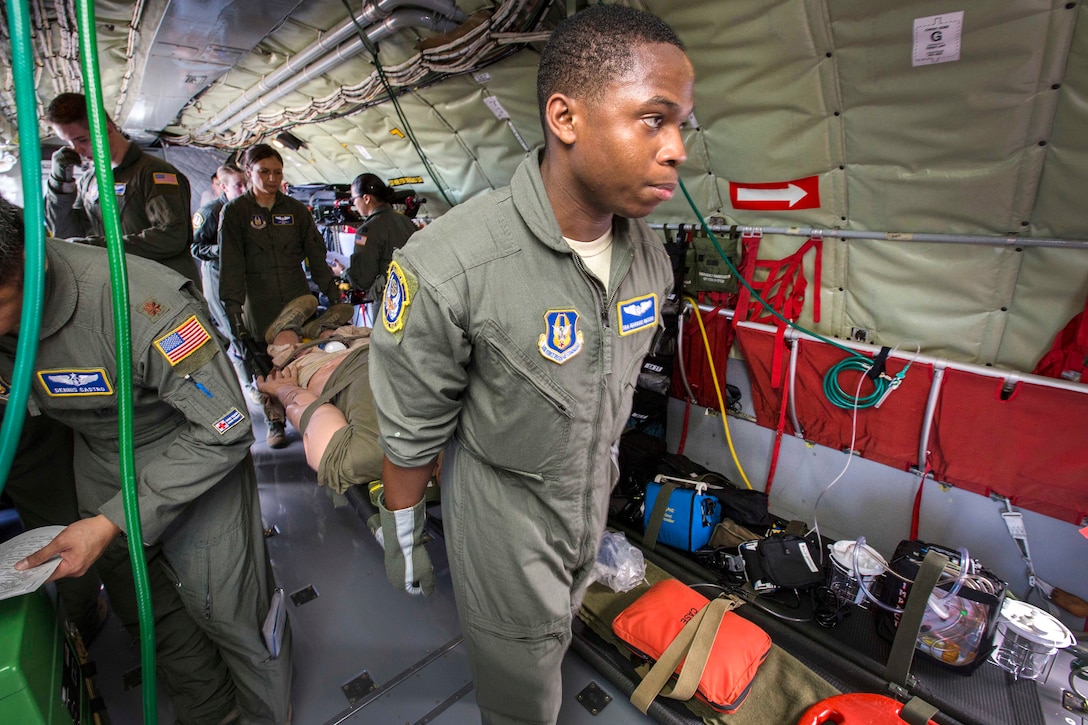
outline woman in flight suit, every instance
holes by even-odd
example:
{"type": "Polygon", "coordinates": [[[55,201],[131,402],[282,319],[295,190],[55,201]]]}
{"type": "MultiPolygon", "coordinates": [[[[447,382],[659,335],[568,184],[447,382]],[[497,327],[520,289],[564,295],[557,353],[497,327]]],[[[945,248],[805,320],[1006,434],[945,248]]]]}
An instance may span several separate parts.
{"type": "MultiPolygon", "coordinates": [[[[248,148],[243,157],[243,166],[249,182],[249,190],[223,207],[219,229],[220,261],[220,295],[233,334],[239,341],[251,335],[258,340],[264,337],[269,326],[288,302],[311,293],[302,262],[307,262],[313,280],[333,304],[340,302],[341,292],[325,259],[326,249],[309,209],[305,205],[282,192],[283,162],[279,153],[266,143],[248,148]]],[[[283,410],[277,403],[264,406],[268,421],[267,443],[275,449],[286,445],[283,410]]],[[[270,360],[263,360],[265,369],[271,368],[270,360]]],[[[251,348],[255,355],[265,354],[251,348]]]]}

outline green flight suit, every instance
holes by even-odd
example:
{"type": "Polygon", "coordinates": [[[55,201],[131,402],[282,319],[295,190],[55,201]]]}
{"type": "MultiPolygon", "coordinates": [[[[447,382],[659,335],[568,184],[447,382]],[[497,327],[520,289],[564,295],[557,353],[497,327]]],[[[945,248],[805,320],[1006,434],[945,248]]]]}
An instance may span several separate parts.
{"type": "Polygon", "coordinates": [[[371,342],[371,384],[378,412],[383,450],[393,463],[407,468],[427,464],[445,447],[442,474],[442,506],[444,531],[459,615],[474,674],[477,698],[485,723],[555,723],[561,700],[561,662],[571,638],[571,619],[586,588],[606,519],[609,493],[617,477],[616,446],[628,418],[640,365],[660,325],[660,308],[672,284],[672,270],[662,243],[642,221],[615,218],[609,289],[605,289],[563,240],[540,175],[538,155],[532,154],[519,166],[509,187],[462,204],[417,233],[394,258],[378,324],[371,342]]]}
{"type": "MultiPolygon", "coordinates": [[[[12,501],[26,530],[51,525],[67,525],[79,519],[72,462],[72,431],[49,418],[27,416],[24,422],[17,451],[2,493],[12,501]]],[[[57,580],[56,587],[67,617],[85,637],[93,634],[98,624],[98,594],[102,583],[93,567],[82,576],[57,580]]],[[[4,375],[0,373],[0,421],[6,410],[8,383],[4,375]]]]}
{"type": "Polygon", "coordinates": [[[302,264],[307,261],[314,282],[332,301],[339,302],[341,295],[326,259],[327,250],[310,212],[304,204],[282,193],[278,193],[271,209],[259,206],[251,190],[226,204],[221,213],[219,232],[220,256],[220,295],[228,316],[244,308],[247,327],[256,340],[262,340],[266,329],[279,314],[287,302],[310,291],[302,264]]]}
{"type": "MultiPolygon", "coordinates": [[[[253,439],[244,398],[201,298],[185,279],[159,266],[130,255],[128,262],[133,358],[133,420],[136,470],[144,544],[169,575],[189,617],[214,644],[233,681],[244,723],[282,723],[288,719],[291,676],[290,638],[286,639],[281,657],[270,661],[260,630],[268,610],[271,593],[254,470],[249,452],[253,439]]],[[[75,430],[75,472],[81,516],[102,514],[126,530],[118,478],[116,364],[106,251],[50,239],[47,243],[48,265],[41,338],[29,405],[75,430]]],[[[0,337],[1,359],[9,368],[16,341],[0,337]]],[[[215,661],[194,664],[195,677],[218,666],[215,661]]]]}
{"type": "Polygon", "coordinates": [[[201,261],[201,269],[204,295],[209,307],[213,321],[225,336],[230,336],[230,329],[226,313],[219,295],[220,265],[218,230],[221,211],[227,202],[226,195],[221,195],[202,206],[192,217],[193,235],[192,256],[201,261]]]}
{"type": "MultiPolygon", "coordinates": [[[[126,252],[151,259],[171,268],[194,281],[199,289],[201,285],[200,273],[190,251],[193,238],[190,217],[190,184],[186,177],[170,164],[141,150],[136,144],[132,143],[120,163],[113,171],[120,220],[126,252]]],[[[92,169],[78,179],[76,190],[70,193],[58,193],[47,185],[45,205],[47,227],[54,237],[71,239],[98,246],[105,246],[105,234],[96,173],[92,169]]]]}
{"type": "Polygon", "coordinates": [[[384,288],[386,271],[396,249],[402,248],[409,238],[418,229],[409,218],[393,209],[389,204],[384,204],[365,218],[360,225],[358,235],[367,237],[362,245],[358,236],[350,261],[347,276],[355,288],[369,291],[372,300],[379,299],[384,288]]]}
{"type": "Polygon", "coordinates": [[[369,347],[360,347],[349,353],[326,381],[322,396],[308,407],[300,421],[301,431],[305,431],[311,415],[326,400],[342,412],[348,424],[332,435],[321,457],[317,471],[319,483],[341,494],[353,485],[364,485],[381,477],[382,451],[378,444],[378,427],[373,397],[369,383],[369,347]]]}

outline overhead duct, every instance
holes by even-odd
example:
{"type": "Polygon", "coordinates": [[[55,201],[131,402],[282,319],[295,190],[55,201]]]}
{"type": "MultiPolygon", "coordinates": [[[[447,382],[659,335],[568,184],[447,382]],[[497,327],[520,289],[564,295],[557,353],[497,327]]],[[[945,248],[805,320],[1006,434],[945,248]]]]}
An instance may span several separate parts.
{"type": "MultiPolygon", "coordinates": [[[[370,27],[379,21],[401,13],[395,9],[405,5],[434,11],[439,17],[432,19],[431,24],[443,24],[436,28],[444,32],[451,30],[467,18],[466,14],[457,6],[455,0],[380,0],[366,6],[360,14],[324,34],[316,41],[288,59],[275,71],[262,79],[258,84],[244,91],[232,102],[196,131],[194,135],[202,134],[210,130],[220,131],[233,125],[241,118],[245,118],[252,113],[248,109],[260,103],[259,110],[275,99],[262,102],[265,97],[256,95],[265,91],[276,92],[282,83],[293,77],[308,72],[308,65],[324,55],[333,54],[347,60],[344,49],[338,47],[343,41],[353,38],[358,42],[358,28],[362,27],[369,33],[370,27]]],[[[408,11],[410,15],[421,20],[414,23],[403,20],[398,27],[418,26],[428,27],[428,14],[408,11]]],[[[384,33],[381,38],[389,37],[384,33]]]]}

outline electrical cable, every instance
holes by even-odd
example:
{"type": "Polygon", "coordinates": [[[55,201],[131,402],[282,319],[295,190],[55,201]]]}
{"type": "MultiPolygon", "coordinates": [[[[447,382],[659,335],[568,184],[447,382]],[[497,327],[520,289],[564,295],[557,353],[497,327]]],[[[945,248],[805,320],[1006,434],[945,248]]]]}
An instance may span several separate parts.
{"type": "MultiPolygon", "coordinates": [[[[112,304],[115,332],[119,469],[128,546],[134,578],[139,619],[144,725],[155,725],[157,721],[157,700],[154,621],[144,550],[135,473],[133,427],[133,368],[131,352],[132,343],[126,261],[117,200],[113,193],[100,194],[102,219],[105,229],[111,277],[112,304]]],[[[76,0],[81,62],[98,189],[114,189],[114,179],[107,133],[107,116],[105,112],[98,64],[97,37],[93,0],[76,0]]]]}
{"type": "Polygon", "coordinates": [[[370,41],[347,0],[341,0],[358,32],[360,38],[366,48],[371,55],[381,83],[385,90],[405,131],[405,133],[442,197],[451,208],[457,205],[447,194],[444,184],[431,165],[416,137],[394,91],[389,82],[379,59],[377,49],[370,41]]]}
{"type": "Polygon", "coordinates": [[[727,411],[716,372],[713,358],[707,334],[699,310],[697,302],[690,297],[684,297],[685,300],[693,306],[693,315],[697,321],[703,340],[713,383],[721,413],[721,418],[729,449],[740,476],[749,490],[754,490],[738,458],[730,432],[727,420],[727,411]]]}

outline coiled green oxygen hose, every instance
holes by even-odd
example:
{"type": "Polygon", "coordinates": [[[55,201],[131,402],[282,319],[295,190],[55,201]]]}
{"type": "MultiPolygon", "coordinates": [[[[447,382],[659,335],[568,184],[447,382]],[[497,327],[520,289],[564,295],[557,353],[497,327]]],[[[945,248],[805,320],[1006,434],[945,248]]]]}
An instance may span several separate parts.
{"type": "Polygon", "coordinates": [[[34,67],[30,34],[29,12],[25,3],[7,0],[7,16],[13,56],[13,71],[17,110],[17,117],[22,160],[21,169],[23,188],[34,192],[25,195],[25,265],[23,300],[15,365],[0,433],[0,491],[2,491],[16,454],[25,416],[32,372],[37,353],[44,291],[45,254],[44,241],[44,212],[41,194],[41,161],[36,98],[33,74],[34,67]]]}
{"type": "Polygon", "coordinates": [[[83,76],[98,188],[107,192],[99,194],[111,273],[111,285],[115,332],[117,393],[119,436],[119,470],[127,531],[127,540],[135,583],[140,626],[144,725],[156,725],[157,714],[154,620],[143,543],[134,463],[131,334],[127,272],[117,202],[113,192],[114,184],[100,76],[93,0],[76,0],[77,25],[79,30],[80,60],[83,76]]]}

